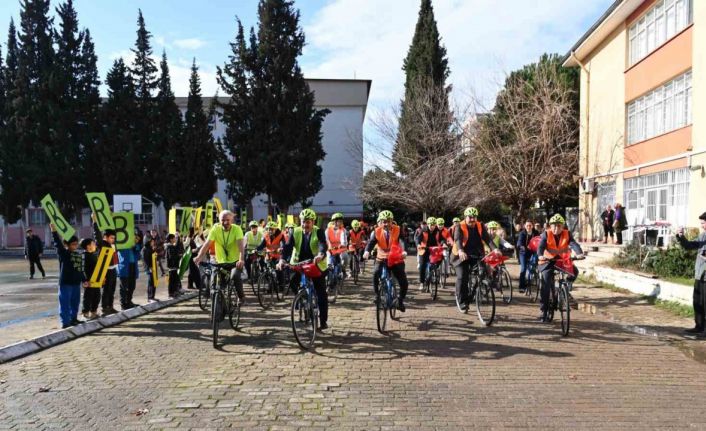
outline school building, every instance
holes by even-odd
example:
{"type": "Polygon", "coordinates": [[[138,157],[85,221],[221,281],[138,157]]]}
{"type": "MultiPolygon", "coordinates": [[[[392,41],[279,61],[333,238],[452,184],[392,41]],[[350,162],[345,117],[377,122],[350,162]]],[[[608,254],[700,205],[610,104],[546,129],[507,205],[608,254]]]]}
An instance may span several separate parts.
{"type": "Polygon", "coordinates": [[[617,0],[575,44],[567,55],[563,66],[581,68],[580,107],[580,209],[581,235],[585,241],[602,237],[600,214],[606,206],[620,203],[625,207],[629,226],[639,227],[668,223],[672,226],[698,226],[698,216],[706,210],[706,0],[617,0]]]}

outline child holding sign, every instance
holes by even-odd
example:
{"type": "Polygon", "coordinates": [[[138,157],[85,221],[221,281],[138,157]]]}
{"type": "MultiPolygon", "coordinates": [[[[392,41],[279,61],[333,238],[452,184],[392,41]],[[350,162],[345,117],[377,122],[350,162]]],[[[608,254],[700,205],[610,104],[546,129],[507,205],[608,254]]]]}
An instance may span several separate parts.
{"type": "Polygon", "coordinates": [[[81,323],[78,319],[78,310],[80,302],[81,286],[88,287],[87,280],[83,272],[83,259],[81,254],[77,252],[78,245],[78,239],[74,234],[65,242],[62,241],[53,223],[51,223],[50,227],[56,248],[60,266],[59,275],[59,310],[62,328],[66,328],[81,323]]]}
{"type": "Polygon", "coordinates": [[[155,293],[156,295],[156,284],[155,284],[157,260],[156,242],[155,238],[151,236],[147,236],[147,241],[142,251],[142,254],[145,272],[148,278],[147,283],[147,298],[149,303],[156,302],[155,293]]]}
{"type": "Polygon", "coordinates": [[[82,315],[89,320],[98,318],[97,311],[101,298],[101,290],[102,282],[94,282],[90,281],[98,262],[98,255],[96,243],[92,238],[85,238],[81,240],[80,246],[84,251],[83,255],[84,259],[84,277],[88,280],[88,285],[85,289],[84,294],[82,315]]]}
{"type": "Polygon", "coordinates": [[[175,235],[170,233],[167,237],[168,241],[168,245],[166,247],[166,257],[169,274],[168,289],[169,298],[171,299],[178,296],[181,286],[178,274],[181,258],[183,254],[183,247],[179,244],[175,235]]]}

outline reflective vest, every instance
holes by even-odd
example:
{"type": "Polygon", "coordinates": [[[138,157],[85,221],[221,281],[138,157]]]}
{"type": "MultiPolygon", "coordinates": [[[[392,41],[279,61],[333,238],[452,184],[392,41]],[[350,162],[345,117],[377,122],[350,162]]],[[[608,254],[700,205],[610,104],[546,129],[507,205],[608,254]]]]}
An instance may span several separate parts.
{"type": "Polygon", "coordinates": [[[547,244],[543,256],[548,259],[552,259],[565,253],[570,252],[569,241],[569,233],[568,229],[563,229],[560,235],[558,246],[557,244],[555,235],[547,230],[547,244]]]}
{"type": "Polygon", "coordinates": [[[333,255],[337,255],[343,253],[345,250],[342,245],[342,236],[345,229],[336,229],[333,227],[327,227],[327,240],[329,243],[329,252],[333,255]]]}
{"type": "Polygon", "coordinates": [[[362,242],[363,237],[364,235],[364,231],[360,228],[357,232],[354,230],[350,230],[349,233],[350,241],[350,245],[358,247],[362,242]]]}
{"type": "MultiPolygon", "coordinates": [[[[303,240],[303,228],[298,227],[293,230],[294,242],[295,242],[290,263],[294,265],[298,263],[303,240]]],[[[317,233],[318,227],[314,226],[311,232],[309,245],[313,256],[317,256],[319,253],[319,243],[317,233]]],[[[325,271],[328,266],[326,259],[322,259],[317,265],[320,271],[325,271]]]]}
{"type": "Polygon", "coordinates": [[[248,231],[245,236],[247,240],[246,247],[246,251],[252,251],[258,248],[262,242],[263,236],[262,232],[258,231],[254,236],[251,231],[248,231]]]}
{"type": "Polygon", "coordinates": [[[271,239],[269,233],[265,235],[265,244],[266,248],[270,253],[270,258],[274,259],[278,259],[281,257],[281,253],[278,250],[282,241],[284,236],[282,232],[281,232],[273,238],[275,239],[271,239]]]}
{"type": "Polygon", "coordinates": [[[419,256],[423,256],[426,252],[426,248],[428,240],[428,232],[423,232],[421,233],[422,239],[417,247],[417,252],[419,256]]]}
{"type": "MultiPolygon", "coordinates": [[[[465,221],[464,221],[459,224],[462,234],[462,245],[464,249],[469,237],[468,226],[465,221]]],[[[482,226],[480,222],[476,221],[475,223],[478,234],[482,241],[482,226]]],[[[452,249],[452,253],[456,256],[458,255],[458,249],[455,241],[452,249]]]]}
{"type": "Polygon", "coordinates": [[[392,245],[400,243],[399,242],[400,227],[396,225],[392,225],[389,233],[390,239],[389,244],[385,235],[383,227],[377,227],[375,230],[375,237],[377,242],[376,246],[377,250],[377,260],[381,261],[387,259],[392,246],[392,245]]]}

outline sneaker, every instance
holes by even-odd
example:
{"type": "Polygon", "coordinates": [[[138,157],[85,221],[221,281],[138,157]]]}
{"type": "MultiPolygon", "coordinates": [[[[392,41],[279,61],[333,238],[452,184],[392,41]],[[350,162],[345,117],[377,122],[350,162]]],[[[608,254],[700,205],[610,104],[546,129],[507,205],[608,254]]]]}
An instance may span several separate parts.
{"type": "Polygon", "coordinates": [[[98,313],[96,312],[90,312],[89,315],[89,320],[93,320],[97,318],[98,318],[98,313]]]}
{"type": "Polygon", "coordinates": [[[116,310],[111,307],[109,308],[103,308],[102,311],[102,316],[112,315],[113,314],[117,313],[117,310],[116,310]]]}
{"type": "Polygon", "coordinates": [[[323,323],[319,325],[318,329],[321,331],[325,330],[329,328],[327,324],[325,323],[323,323]]]}
{"type": "Polygon", "coordinates": [[[399,301],[397,305],[397,310],[399,310],[401,312],[405,312],[406,310],[406,308],[403,302],[401,301],[399,301]]]}
{"type": "Polygon", "coordinates": [[[88,319],[89,318],[91,313],[87,311],[83,311],[82,314],[82,316],[86,319],[88,319]]]}
{"type": "Polygon", "coordinates": [[[71,326],[79,325],[79,324],[83,323],[83,322],[77,319],[73,319],[71,322],[71,326]]]}
{"type": "Polygon", "coordinates": [[[538,320],[543,323],[547,323],[549,321],[547,313],[543,313],[539,316],[538,320]]]}
{"type": "Polygon", "coordinates": [[[132,302],[130,304],[131,309],[132,308],[134,308],[139,306],[141,304],[136,304],[132,302]]]}
{"type": "Polygon", "coordinates": [[[703,333],[704,332],[703,328],[694,327],[694,328],[687,329],[683,331],[686,334],[694,335],[703,333]]]}
{"type": "Polygon", "coordinates": [[[419,289],[420,291],[424,291],[424,284],[422,283],[419,284],[419,289]]]}
{"type": "Polygon", "coordinates": [[[30,280],[34,279],[34,276],[29,276],[28,279],[30,280]]]}
{"type": "Polygon", "coordinates": [[[461,309],[464,311],[468,311],[469,309],[469,304],[467,303],[463,303],[461,309]]]}

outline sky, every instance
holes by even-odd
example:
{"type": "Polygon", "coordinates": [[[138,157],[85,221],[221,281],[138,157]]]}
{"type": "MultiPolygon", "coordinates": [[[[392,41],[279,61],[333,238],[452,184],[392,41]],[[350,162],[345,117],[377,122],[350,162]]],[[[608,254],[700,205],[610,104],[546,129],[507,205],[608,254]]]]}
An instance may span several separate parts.
{"type": "MultiPolygon", "coordinates": [[[[446,46],[451,70],[450,82],[456,94],[476,94],[486,103],[491,103],[505,73],[534,61],[544,52],[565,54],[614,0],[435,0],[433,4],[442,42],[446,46]]],[[[174,90],[177,96],[187,96],[189,71],[193,57],[200,68],[204,96],[214,95],[217,89],[215,77],[216,66],[225,64],[230,50],[229,43],[234,39],[237,16],[247,28],[256,25],[257,0],[74,0],[80,26],[89,28],[96,44],[100,75],[103,80],[114,60],[121,56],[129,61],[135,40],[138,9],[142,9],[148,30],[152,33],[155,56],[159,57],[164,49],[167,53],[174,90]]],[[[299,62],[307,78],[355,78],[373,80],[369,104],[374,110],[397,104],[402,96],[404,77],[402,63],[411,42],[418,14],[419,0],[297,0],[294,5],[301,11],[301,24],[308,43],[299,62]]],[[[4,46],[10,17],[19,22],[19,0],[0,0],[0,43],[4,46]]],[[[52,11],[61,2],[52,0],[52,11]]]]}

